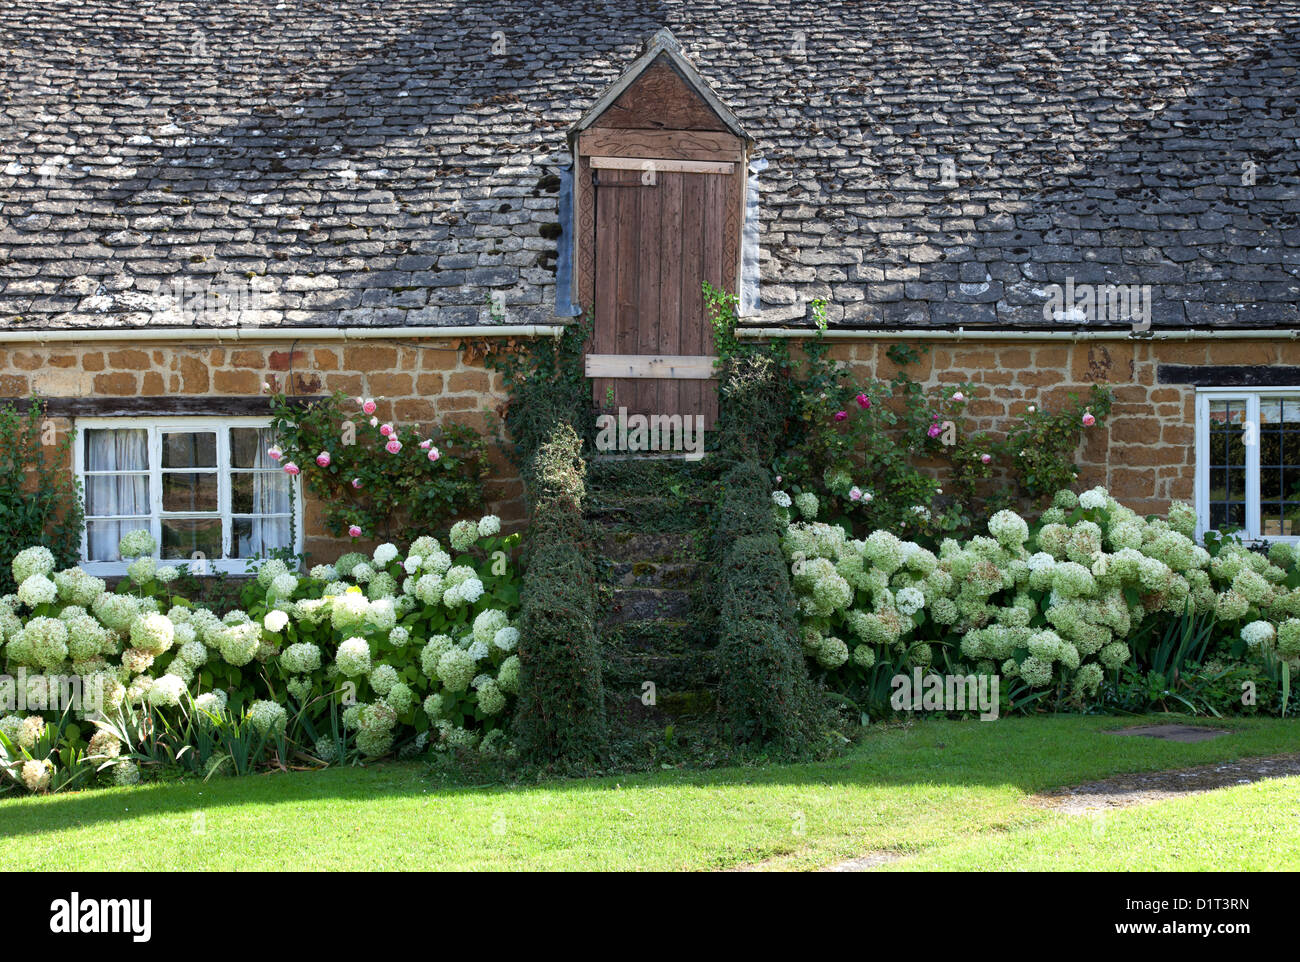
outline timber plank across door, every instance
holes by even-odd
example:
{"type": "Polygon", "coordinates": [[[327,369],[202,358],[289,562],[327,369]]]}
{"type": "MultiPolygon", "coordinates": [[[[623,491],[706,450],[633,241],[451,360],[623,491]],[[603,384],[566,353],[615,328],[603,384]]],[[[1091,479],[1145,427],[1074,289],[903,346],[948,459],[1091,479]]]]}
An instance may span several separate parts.
{"type": "MultiPolygon", "coordinates": [[[[595,185],[595,322],[590,355],[644,359],[628,366],[651,375],[667,370],[670,365],[652,363],[649,358],[711,357],[713,344],[703,296],[703,282],[730,290],[735,284],[724,269],[723,236],[728,178],[714,174],[677,171],[601,169],[595,185]]],[[[636,376],[619,378],[599,376],[600,366],[593,367],[595,402],[604,407],[613,388],[615,409],[626,407],[629,414],[702,415],[707,430],[717,418],[717,380],[700,378],[695,364],[692,373],[683,377],[636,376]]]]}

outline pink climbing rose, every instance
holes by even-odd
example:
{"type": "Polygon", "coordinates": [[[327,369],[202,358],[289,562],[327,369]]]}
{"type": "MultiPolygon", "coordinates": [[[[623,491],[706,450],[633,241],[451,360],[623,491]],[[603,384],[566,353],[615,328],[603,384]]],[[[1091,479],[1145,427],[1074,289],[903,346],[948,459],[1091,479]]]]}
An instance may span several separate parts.
{"type": "Polygon", "coordinates": [[[402,448],[401,442],[395,437],[392,437],[385,446],[387,451],[391,454],[398,454],[402,448]]]}
{"type": "Polygon", "coordinates": [[[863,493],[859,487],[853,486],[849,492],[849,496],[852,501],[856,502],[862,499],[863,493]]]}
{"type": "Polygon", "coordinates": [[[847,411],[842,410],[835,413],[834,418],[835,422],[841,422],[845,420],[848,416],[847,411]]]}
{"type": "Polygon", "coordinates": [[[991,454],[986,453],[982,455],[980,459],[983,464],[989,464],[992,459],[991,454]]]}
{"type": "Polygon", "coordinates": [[[316,456],[315,460],[319,467],[325,468],[329,466],[331,462],[330,454],[326,451],[322,451],[316,456]]]}
{"type": "Polygon", "coordinates": [[[353,489],[360,489],[362,485],[360,478],[353,478],[351,482],[353,489]]]}
{"type": "Polygon", "coordinates": [[[377,403],[372,399],[367,398],[367,399],[362,400],[361,407],[364,413],[368,415],[374,415],[377,409],[377,403]]]}
{"type": "Polygon", "coordinates": [[[871,406],[871,400],[867,395],[863,394],[856,395],[856,401],[861,409],[869,409],[871,406]]]}
{"type": "Polygon", "coordinates": [[[1094,416],[1089,412],[1085,412],[1082,418],[1082,424],[1086,427],[1090,427],[1094,425],[1096,420],[1094,416]]]}
{"type": "Polygon", "coordinates": [[[284,465],[284,471],[291,475],[297,475],[300,473],[300,469],[294,462],[290,461],[284,465]]]}
{"type": "Polygon", "coordinates": [[[956,391],[952,396],[952,401],[963,402],[965,399],[964,394],[960,391],[956,391]]]}
{"type": "Polygon", "coordinates": [[[927,430],[927,435],[931,438],[935,438],[941,433],[942,429],[940,425],[936,422],[930,425],[927,430]]]}
{"type": "Polygon", "coordinates": [[[431,462],[435,462],[439,460],[441,456],[439,450],[435,447],[431,447],[428,453],[428,458],[431,462]]]}
{"type": "Polygon", "coordinates": [[[388,437],[394,434],[393,426],[389,423],[385,423],[379,427],[379,432],[383,437],[388,437]]]}
{"type": "Polygon", "coordinates": [[[361,528],[353,523],[348,529],[348,533],[353,539],[361,536],[362,532],[361,528]]]}
{"type": "Polygon", "coordinates": [[[277,462],[280,461],[283,456],[282,450],[277,446],[273,446],[267,450],[268,456],[277,462]]]}

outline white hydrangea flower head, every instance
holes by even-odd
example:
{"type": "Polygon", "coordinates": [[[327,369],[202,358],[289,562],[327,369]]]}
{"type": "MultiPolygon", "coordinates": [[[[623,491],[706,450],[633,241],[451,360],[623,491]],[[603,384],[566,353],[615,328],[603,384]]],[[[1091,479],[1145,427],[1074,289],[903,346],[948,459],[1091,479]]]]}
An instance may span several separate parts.
{"type": "Polygon", "coordinates": [[[517,628],[507,626],[497,631],[493,638],[492,644],[498,649],[505,652],[512,652],[517,649],[520,638],[520,634],[517,628]]]}
{"type": "Polygon", "coordinates": [[[376,547],[373,553],[373,558],[376,564],[382,567],[385,567],[398,558],[400,551],[393,543],[384,543],[376,547]]]}
{"type": "Polygon", "coordinates": [[[1251,649],[1270,646],[1276,637],[1276,630],[1270,622],[1260,620],[1247,623],[1241,630],[1241,637],[1251,649]]]}
{"type": "Polygon", "coordinates": [[[1079,506],[1088,510],[1097,510],[1104,509],[1109,501],[1109,494],[1104,486],[1097,486],[1080,494],[1078,500],[1079,506]]]}
{"type": "Polygon", "coordinates": [[[18,587],[17,596],[19,601],[32,609],[43,604],[53,604],[58,598],[58,590],[55,583],[43,574],[39,573],[34,573],[21,582],[18,587]]]}
{"type": "Polygon", "coordinates": [[[287,719],[287,712],[285,708],[276,702],[268,700],[257,700],[250,705],[247,711],[247,718],[249,722],[258,733],[264,735],[282,734],[286,731],[287,719]]]}
{"type": "Polygon", "coordinates": [[[479,538],[493,537],[501,531],[501,522],[498,516],[489,514],[482,517],[478,523],[477,528],[479,538]]]}
{"type": "Polygon", "coordinates": [[[774,491],[771,495],[772,502],[780,508],[787,509],[791,506],[793,502],[789,494],[783,491],[774,491]]]}
{"type": "Polygon", "coordinates": [[[449,540],[453,551],[463,553],[473,546],[479,536],[477,523],[466,520],[455,522],[450,531],[449,540]]]}
{"type": "Polygon", "coordinates": [[[346,640],[339,646],[335,661],[339,669],[345,676],[353,678],[368,674],[371,668],[371,654],[369,646],[365,639],[358,637],[354,637],[346,640]]]}
{"type": "Polygon", "coordinates": [[[217,689],[199,695],[193,700],[196,709],[209,714],[219,716],[225,711],[228,701],[227,692],[217,689]]]}
{"type": "Polygon", "coordinates": [[[310,569],[310,577],[314,580],[327,583],[332,582],[338,579],[338,573],[336,568],[330,564],[319,564],[310,569]]]}
{"type": "Polygon", "coordinates": [[[380,664],[373,669],[369,676],[369,682],[374,691],[382,697],[388,695],[393,686],[400,680],[396,668],[386,664],[380,664]]]}
{"type": "Polygon", "coordinates": [[[15,583],[20,584],[33,575],[50,575],[55,569],[55,560],[51,551],[43,546],[32,546],[18,552],[14,557],[11,564],[11,569],[15,583]]]}
{"type": "Polygon", "coordinates": [[[155,707],[173,707],[179,705],[182,699],[187,692],[187,685],[183,679],[172,673],[168,673],[156,680],[149,690],[147,696],[148,703],[155,707]]]}
{"type": "Polygon", "coordinates": [[[306,642],[300,642],[288,646],[280,656],[280,663],[286,671],[299,674],[306,674],[316,671],[321,667],[322,659],[321,649],[317,645],[306,642]]]}
{"type": "Polygon", "coordinates": [[[925,604],[925,597],[922,591],[911,585],[900,589],[895,596],[895,604],[900,612],[909,617],[922,610],[925,604]]]}
{"type": "Polygon", "coordinates": [[[163,654],[173,646],[175,635],[175,627],[165,615],[154,613],[138,615],[132,622],[130,628],[130,642],[133,647],[155,656],[163,654]]]}
{"type": "Polygon", "coordinates": [[[505,611],[498,609],[486,609],[475,617],[472,630],[474,638],[485,643],[491,643],[498,631],[508,625],[509,619],[505,611]]]}
{"type": "Polygon", "coordinates": [[[279,609],[274,609],[267,612],[263,620],[263,626],[269,631],[273,633],[280,633],[289,624],[289,616],[287,612],[279,609]]]}
{"type": "Polygon", "coordinates": [[[139,529],[128,532],[120,539],[118,547],[120,557],[125,560],[152,555],[157,549],[157,543],[148,530],[144,529],[139,529]]]}

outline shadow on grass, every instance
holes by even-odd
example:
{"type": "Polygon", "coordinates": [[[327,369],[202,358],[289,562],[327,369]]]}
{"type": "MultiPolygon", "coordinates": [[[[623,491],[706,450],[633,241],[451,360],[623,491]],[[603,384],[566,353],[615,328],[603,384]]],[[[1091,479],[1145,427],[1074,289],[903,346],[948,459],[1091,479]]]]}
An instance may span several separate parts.
{"type": "Polygon", "coordinates": [[[874,730],[843,755],[826,761],[800,764],[654,772],[491,785],[458,783],[423,763],[383,763],[363,768],[332,769],[311,773],[279,773],[201,782],[157,783],[141,787],[11,799],[0,804],[0,838],[43,833],[58,829],[127,821],[149,816],[252,805],[289,806],[323,801],[362,802],[386,798],[436,797],[445,801],[472,795],[490,809],[500,797],[545,793],[617,793],[622,800],[641,790],[666,791],[730,786],[931,790],[948,797],[953,789],[1010,787],[1026,795],[1121,773],[1189,767],[1223,760],[1300,750],[1300,730],[1294,722],[1271,719],[1238,719],[1214,724],[1233,733],[1214,740],[1188,744],[1104,734],[1103,730],[1150,722],[1148,718],[1127,721],[1110,717],[1056,717],[1006,719],[999,724],[947,721],[917,722],[874,730]]]}

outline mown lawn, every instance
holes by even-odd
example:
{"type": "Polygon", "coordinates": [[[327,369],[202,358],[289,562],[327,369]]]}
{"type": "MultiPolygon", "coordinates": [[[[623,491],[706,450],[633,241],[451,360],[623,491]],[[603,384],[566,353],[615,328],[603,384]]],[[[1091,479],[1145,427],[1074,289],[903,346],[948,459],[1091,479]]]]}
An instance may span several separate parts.
{"type": "Polygon", "coordinates": [[[770,868],[810,868],[882,849],[909,854],[896,868],[1262,868],[1296,862],[1297,821],[1294,784],[1257,785],[1106,816],[1102,838],[1088,817],[1062,815],[1024,802],[1042,790],[1127,772],[1183,767],[1228,759],[1300,750],[1300,729],[1295,721],[1241,719],[1219,724],[1234,734],[1194,745],[1102,734],[1126,722],[1111,718],[1006,719],[995,723],[932,721],[876,730],[844,756],[826,763],[695,772],[681,771],[513,786],[447,786],[418,763],[274,775],[0,800],[0,862],[8,869],[536,869],[693,870],[735,867],[759,862],[770,868]],[[1288,839],[1274,829],[1287,818],[1288,839]]]}

